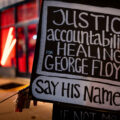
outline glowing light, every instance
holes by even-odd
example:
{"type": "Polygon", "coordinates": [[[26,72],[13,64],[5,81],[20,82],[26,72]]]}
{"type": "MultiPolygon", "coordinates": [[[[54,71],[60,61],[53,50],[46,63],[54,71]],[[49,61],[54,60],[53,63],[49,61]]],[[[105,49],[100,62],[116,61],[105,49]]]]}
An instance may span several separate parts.
{"type": "Polygon", "coordinates": [[[5,46],[2,57],[1,61],[1,65],[5,65],[6,62],[8,57],[10,54],[12,50],[16,43],[16,39],[13,39],[13,34],[12,36],[13,28],[12,26],[9,30],[6,42],[5,46]],[[12,40],[13,40],[13,41],[12,42],[12,40]]]}
{"type": "Polygon", "coordinates": [[[33,35],[33,39],[36,40],[37,39],[37,35],[33,35]]]}

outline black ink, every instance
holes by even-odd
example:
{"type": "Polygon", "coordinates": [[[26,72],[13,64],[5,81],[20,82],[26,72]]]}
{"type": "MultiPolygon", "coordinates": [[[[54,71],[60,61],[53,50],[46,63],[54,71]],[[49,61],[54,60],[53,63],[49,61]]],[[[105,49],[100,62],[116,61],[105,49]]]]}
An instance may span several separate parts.
{"type": "Polygon", "coordinates": [[[66,93],[68,98],[69,98],[70,90],[70,84],[69,82],[66,86],[65,83],[62,83],[62,96],[65,96],[65,92],[66,93]]]}

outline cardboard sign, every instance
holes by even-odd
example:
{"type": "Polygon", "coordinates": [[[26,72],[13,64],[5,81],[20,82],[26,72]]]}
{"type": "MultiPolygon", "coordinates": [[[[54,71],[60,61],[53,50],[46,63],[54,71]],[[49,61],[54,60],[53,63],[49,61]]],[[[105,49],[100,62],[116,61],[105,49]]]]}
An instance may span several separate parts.
{"type": "Polygon", "coordinates": [[[53,119],[51,120],[119,120],[120,118],[120,114],[118,113],[109,112],[105,111],[99,111],[91,109],[78,108],[74,108],[69,106],[66,106],[62,104],[63,105],[59,104],[54,104],[53,109],[53,119]]]}
{"type": "Polygon", "coordinates": [[[58,2],[54,1],[49,1],[45,0],[43,3],[42,14],[39,28],[40,27],[38,35],[33,71],[31,79],[31,91],[34,98],[38,100],[42,100],[54,102],[58,102],[76,105],[96,108],[100,109],[104,109],[118,111],[120,110],[120,10],[115,9],[111,8],[107,8],[97,7],[75,3],[58,2]]]}

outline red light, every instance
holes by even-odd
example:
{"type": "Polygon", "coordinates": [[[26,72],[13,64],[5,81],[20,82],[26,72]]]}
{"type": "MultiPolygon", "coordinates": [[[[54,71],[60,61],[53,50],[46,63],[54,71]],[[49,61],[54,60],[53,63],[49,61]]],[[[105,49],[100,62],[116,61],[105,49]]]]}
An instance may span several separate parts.
{"type": "Polygon", "coordinates": [[[13,39],[13,34],[12,36],[13,31],[13,27],[12,26],[9,30],[6,42],[5,46],[2,57],[1,61],[1,65],[5,65],[6,61],[7,61],[7,59],[11,52],[16,43],[16,39],[13,39]]]}

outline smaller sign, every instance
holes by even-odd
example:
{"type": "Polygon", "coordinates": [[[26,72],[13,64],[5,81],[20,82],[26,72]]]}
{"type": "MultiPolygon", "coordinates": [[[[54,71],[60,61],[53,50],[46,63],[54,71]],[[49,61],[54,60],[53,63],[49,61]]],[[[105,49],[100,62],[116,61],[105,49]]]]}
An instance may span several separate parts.
{"type": "Polygon", "coordinates": [[[53,109],[53,120],[119,120],[120,118],[120,114],[110,112],[102,111],[98,111],[90,109],[76,108],[75,108],[61,104],[54,104],[53,109]]]}

